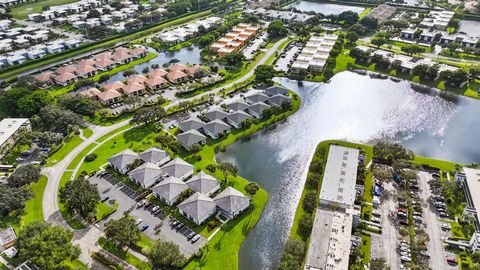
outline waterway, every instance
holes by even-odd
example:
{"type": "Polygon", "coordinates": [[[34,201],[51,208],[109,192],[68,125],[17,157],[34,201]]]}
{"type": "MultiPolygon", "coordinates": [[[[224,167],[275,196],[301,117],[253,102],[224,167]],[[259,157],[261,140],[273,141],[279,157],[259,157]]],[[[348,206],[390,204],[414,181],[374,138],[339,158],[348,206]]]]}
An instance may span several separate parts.
{"type": "MultiPolygon", "coordinates": [[[[200,54],[201,49],[195,45],[190,47],[185,47],[177,51],[173,51],[159,52],[157,57],[148,61],[135,66],[131,69],[136,70],[138,74],[142,74],[144,69],[148,67],[150,70],[152,65],[157,64],[162,68],[164,65],[168,65],[172,61],[178,60],[179,63],[186,64],[201,64],[202,60],[200,54]]],[[[119,73],[112,75],[108,82],[118,81],[119,80],[121,81],[125,79],[123,72],[119,72],[119,73]]],[[[149,48],[150,51],[155,52],[154,48],[149,48]]]]}
{"type": "Polygon", "coordinates": [[[459,27],[458,32],[463,32],[470,36],[471,37],[479,37],[480,39],[480,21],[466,20],[462,20],[459,27]]]}
{"type": "Polygon", "coordinates": [[[294,215],[303,187],[309,162],[315,148],[320,141],[331,139],[340,139],[363,143],[373,143],[377,140],[386,140],[403,144],[419,155],[466,163],[480,161],[480,145],[477,141],[480,135],[480,101],[458,96],[440,96],[438,92],[433,90],[428,93],[422,93],[412,90],[408,82],[398,82],[376,79],[350,72],[343,72],[333,77],[330,83],[305,83],[303,87],[299,87],[296,82],[285,79],[276,79],[283,85],[297,92],[303,100],[299,111],[275,128],[262,132],[247,140],[235,143],[216,157],[222,161],[231,161],[239,167],[239,174],[247,179],[258,182],[269,193],[269,201],[258,224],[248,236],[241,248],[239,256],[239,266],[240,270],[261,269],[272,269],[279,261],[283,247],[288,237],[294,215]]]}
{"type": "Polygon", "coordinates": [[[361,7],[334,4],[308,1],[298,1],[285,7],[285,9],[292,8],[292,7],[305,12],[312,11],[326,15],[330,15],[334,14],[337,15],[345,11],[349,10],[358,13],[360,13],[365,9],[361,7]]]}

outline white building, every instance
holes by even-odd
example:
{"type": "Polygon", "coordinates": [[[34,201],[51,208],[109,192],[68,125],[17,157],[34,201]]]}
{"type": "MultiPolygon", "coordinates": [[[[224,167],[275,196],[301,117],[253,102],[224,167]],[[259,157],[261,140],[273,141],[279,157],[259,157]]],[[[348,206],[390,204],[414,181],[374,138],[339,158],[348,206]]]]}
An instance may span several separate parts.
{"type": "Polygon", "coordinates": [[[307,43],[291,67],[292,72],[299,72],[302,70],[318,73],[316,72],[322,72],[329,56],[329,54],[339,36],[332,34],[327,34],[322,36],[312,36],[307,43]]]}
{"type": "Polygon", "coordinates": [[[31,128],[30,122],[28,118],[6,118],[0,121],[0,158],[2,158],[9,149],[15,144],[17,139],[16,136],[20,131],[25,130],[30,130],[31,128]]]}

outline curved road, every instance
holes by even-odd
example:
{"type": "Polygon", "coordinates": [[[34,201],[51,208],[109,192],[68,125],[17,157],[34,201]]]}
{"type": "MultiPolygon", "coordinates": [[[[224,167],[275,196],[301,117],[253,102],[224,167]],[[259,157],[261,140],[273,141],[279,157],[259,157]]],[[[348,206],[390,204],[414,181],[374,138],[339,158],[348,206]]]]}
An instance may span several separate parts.
{"type": "MultiPolygon", "coordinates": [[[[93,131],[93,135],[86,139],[76,147],[65,157],[58,163],[50,167],[46,167],[42,169],[42,173],[49,179],[44,192],[42,205],[44,218],[46,222],[55,225],[60,225],[69,229],[69,226],[63,218],[59,210],[58,199],[57,201],[59,185],[62,175],[67,171],[76,172],[82,162],[73,170],[67,170],[68,166],[76,156],[91,144],[102,144],[95,141],[108,133],[125,126],[129,124],[129,119],[111,126],[89,126],[93,131]]],[[[93,225],[88,228],[74,231],[75,235],[74,243],[78,244],[82,251],[79,259],[90,266],[93,262],[89,254],[92,251],[100,249],[97,243],[98,237],[102,235],[102,231],[93,225]]],[[[246,74],[233,82],[200,95],[185,99],[177,99],[172,101],[167,108],[178,104],[183,101],[187,101],[211,94],[215,94],[224,89],[232,87],[236,84],[246,81],[254,75],[254,71],[257,66],[265,64],[269,57],[273,55],[279,47],[287,38],[278,41],[270,48],[266,52],[262,59],[246,74]]],[[[111,136],[115,136],[124,131],[121,131],[111,136]]],[[[142,258],[141,254],[135,254],[142,258]]],[[[216,94],[214,98],[219,98],[216,94]]],[[[72,173],[72,178],[76,175],[72,173]]],[[[105,143],[108,139],[103,141],[105,143]]]]}

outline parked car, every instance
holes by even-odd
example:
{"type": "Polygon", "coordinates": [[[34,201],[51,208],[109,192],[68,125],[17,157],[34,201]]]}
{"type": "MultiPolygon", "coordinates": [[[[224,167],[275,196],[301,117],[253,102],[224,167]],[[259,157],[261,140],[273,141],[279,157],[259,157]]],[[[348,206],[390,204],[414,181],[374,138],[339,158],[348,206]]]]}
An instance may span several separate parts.
{"type": "Polygon", "coordinates": [[[446,223],[443,223],[441,226],[442,229],[445,230],[450,230],[451,228],[450,224],[446,223]]]}
{"type": "Polygon", "coordinates": [[[411,262],[411,257],[403,256],[401,256],[401,261],[406,262],[411,262]]]}
{"type": "Polygon", "coordinates": [[[196,234],[198,235],[195,235],[192,239],[192,243],[193,243],[197,242],[200,238],[200,235],[196,234]]]}
{"type": "Polygon", "coordinates": [[[152,208],[151,211],[153,213],[160,209],[160,207],[158,206],[156,206],[152,208]]]}
{"type": "Polygon", "coordinates": [[[141,227],[141,231],[143,232],[149,228],[149,226],[148,225],[144,225],[141,227]]]}
{"type": "Polygon", "coordinates": [[[136,221],[136,225],[140,225],[138,224],[142,223],[143,220],[140,218],[139,217],[136,221]]]}
{"type": "Polygon", "coordinates": [[[381,216],[381,212],[380,211],[375,209],[376,210],[372,210],[372,214],[376,216],[381,216]]]}
{"type": "Polygon", "coordinates": [[[145,199],[141,200],[141,201],[137,203],[137,208],[139,208],[143,206],[148,202],[146,201],[148,200],[145,199]]]}
{"type": "Polygon", "coordinates": [[[196,233],[192,231],[192,232],[187,235],[187,239],[190,240],[197,235],[196,234],[196,233]]]}

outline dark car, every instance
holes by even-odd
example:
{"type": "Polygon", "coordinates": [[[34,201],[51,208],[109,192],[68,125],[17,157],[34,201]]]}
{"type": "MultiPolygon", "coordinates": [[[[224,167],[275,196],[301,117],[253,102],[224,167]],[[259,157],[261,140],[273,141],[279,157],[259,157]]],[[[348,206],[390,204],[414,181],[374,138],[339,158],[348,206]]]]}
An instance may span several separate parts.
{"type": "Polygon", "coordinates": [[[149,226],[148,225],[144,225],[141,227],[141,231],[143,232],[149,228],[149,226]]]}

